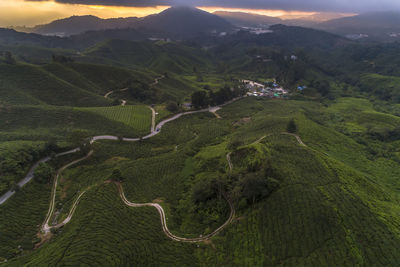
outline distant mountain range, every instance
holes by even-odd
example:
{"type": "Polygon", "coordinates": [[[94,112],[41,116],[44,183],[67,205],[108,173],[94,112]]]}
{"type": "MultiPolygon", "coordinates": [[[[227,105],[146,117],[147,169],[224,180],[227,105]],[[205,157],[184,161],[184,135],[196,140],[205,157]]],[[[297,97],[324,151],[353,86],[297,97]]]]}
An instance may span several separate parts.
{"type": "Polygon", "coordinates": [[[54,35],[63,37],[82,33],[87,31],[98,30],[114,29],[121,28],[129,28],[140,19],[135,17],[125,18],[121,18],[103,19],[89,15],[86,16],[74,16],[67,18],[54,21],[48,24],[40,25],[36,26],[32,28],[20,27],[16,27],[15,30],[30,33],[36,33],[46,35],[54,35]]]}
{"type": "Polygon", "coordinates": [[[365,38],[379,40],[400,40],[400,12],[391,11],[389,12],[374,12],[362,14],[355,16],[336,19],[314,25],[317,28],[350,37],[358,38],[356,37],[365,38]]]}
{"type": "Polygon", "coordinates": [[[222,18],[223,18],[233,24],[238,26],[249,27],[247,26],[257,27],[261,25],[267,25],[280,24],[284,21],[280,19],[280,18],[262,15],[248,13],[242,12],[233,12],[221,11],[217,11],[212,14],[214,14],[222,18]]]}
{"type": "MultiPolygon", "coordinates": [[[[51,23],[30,28],[16,28],[16,30],[28,33],[71,38],[62,41],[62,46],[83,47],[87,47],[101,41],[111,39],[120,39],[133,41],[154,38],[182,40],[207,35],[217,36],[232,32],[240,28],[248,27],[268,29],[272,25],[281,24],[289,26],[298,26],[318,29],[341,35],[351,39],[364,39],[370,41],[393,41],[400,40],[400,12],[375,12],[321,22],[321,14],[316,14],[305,18],[287,19],[241,12],[226,12],[219,11],[212,14],[192,7],[172,7],[160,13],[142,18],[131,17],[127,18],[103,19],[93,16],[76,16],[51,22],[51,23]]],[[[13,40],[24,39],[47,46],[56,47],[61,41],[57,39],[41,38],[35,35],[17,36],[15,32],[3,30],[0,39],[5,39],[9,42],[13,40]]],[[[264,33],[268,31],[259,31],[256,33],[264,33]]]]}
{"type": "Polygon", "coordinates": [[[113,29],[124,29],[128,28],[141,29],[145,29],[151,32],[164,32],[176,37],[185,37],[202,33],[217,33],[231,31],[234,27],[227,21],[217,16],[196,8],[186,7],[172,7],[158,14],[152,15],[142,18],[131,17],[127,18],[103,19],[93,16],[74,16],[69,18],[57,20],[45,25],[39,25],[33,28],[17,27],[14,30],[30,33],[35,33],[45,35],[50,35],[63,37],[80,34],[89,31],[93,31],[113,29]]]}
{"type": "Polygon", "coordinates": [[[344,36],[351,39],[360,39],[364,38],[368,40],[381,41],[400,40],[400,12],[389,11],[387,12],[373,12],[357,15],[338,18],[323,21],[323,16],[327,15],[327,18],[337,16],[337,14],[323,14],[317,13],[313,15],[301,18],[291,19],[284,19],[262,15],[240,12],[215,12],[214,14],[223,18],[235,25],[241,27],[268,27],[274,24],[282,24],[290,26],[299,26],[319,29],[344,36]]]}

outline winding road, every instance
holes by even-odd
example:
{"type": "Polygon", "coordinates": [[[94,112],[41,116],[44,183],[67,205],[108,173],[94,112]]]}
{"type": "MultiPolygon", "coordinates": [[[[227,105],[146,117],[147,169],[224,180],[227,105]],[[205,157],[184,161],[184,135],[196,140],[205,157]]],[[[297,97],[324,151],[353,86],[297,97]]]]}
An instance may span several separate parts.
{"type": "MultiPolygon", "coordinates": [[[[171,233],[167,226],[166,216],[163,207],[156,203],[145,203],[139,204],[128,201],[125,195],[121,184],[116,183],[122,201],[128,206],[137,208],[142,207],[155,207],[159,213],[163,232],[171,239],[175,241],[192,243],[201,242],[207,240],[221,232],[225,227],[231,223],[235,215],[235,210],[233,205],[226,196],[225,197],[230,207],[230,215],[226,222],[210,234],[196,238],[189,238],[179,237],[171,233]]],[[[93,153],[91,150],[86,156],[71,162],[59,169],[54,179],[48,213],[47,214],[45,219],[41,226],[41,232],[45,234],[49,233],[53,229],[57,229],[65,225],[70,222],[81,199],[84,194],[94,186],[92,186],[81,192],[75,200],[66,219],[62,222],[55,225],[50,225],[50,221],[53,215],[55,209],[57,185],[63,171],[72,166],[80,162],[89,158],[93,153]]],[[[148,139],[157,135],[161,132],[162,127],[166,124],[175,120],[183,116],[188,115],[205,112],[214,112],[222,107],[240,99],[241,97],[233,99],[219,106],[193,111],[185,112],[177,114],[170,118],[163,120],[154,127],[155,121],[155,112],[152,108],[153,113],[152,120],[152,126],[151,133],[141,138],[123,138],[123,141],[130,142],[136,142],[142,139],[148,139]]],[[[35,169],[42,163],[49,161],[51,157],[46,157],[34,164],[24,179],[18,183],[21,187],[27,184],[34,176],[35,169]]],[[[119,140],[118,136],[104,135],[102,136],[96,136],[91,138],[90,143],[102,140],[119,140]]],[[[15,192],[10,191],[0,197],[0,205],[9,199],[15,192]]],[[[56,157],[72,154],[81,150],[77,148],[72,150],[57,154],[56,157]]],[[[301,145],[306,146],[301,140],[300,137],[294,134],[281,133],[295,136],[298,141],[301,145]]],[[[227,158],[230,170],[233,168],[230,158],[230,154],[228,154],[227,158]]]]}
{"type": "MultiPolygon", "coordinates": [[[[82,191],[74,202],[66,219],[62,222],[55,225],[50,225],[50,221],[53,215],[55,207],[55,198],[58,181],[61,176],[63,171],[68,168],[90,157],[94,153],[91,150],[88,155],[82,158],[69,163],[58,170],[54,180],[49,208],[46,218],[41,227],[41,232],[47,234],[53,229],[57,229],[62,227],[68,223],[71,219],[81,198],[90,188],[82,191]]],[[[165,213],[161,205],[154,203],[139,204],[130,202],[126,199],[122,187],[119,183],[118,186],[121,198],[125,204],[131,207],[141,207],[150,206],[156,208],[160,215],[163,232],[170,238],[173,240],[181,242],[201,242],[207,240],[221,231],[231,222],[234,216],[235,212],[234,208],[230,201],[228,201],[231,211],[228,220],[216,230],[208,235],[196,238],[184,238],[173,235],[169,230],[167,226],[165,213]]],[[[205,112],[211,112],[217,108],[221,107],[211,107],[205,109],[180,113],[162,121],[153,129],[149,135],[142,137],[142,139],[148,139],[155,136],[160,133],[163,126],[168,123],[178,119],[183,116],[188,115],[205,112]]],[[[96,136],[91,139],[90,142],[92,144],[97,141],[104,140],[119,140],[118,136],[104,135],[102,136],[96,136]]],[[[128,142],[136,142],[140,140],[140,138],[124,138],[121,140],[128,142]]],[[[237,98],[223,105],[227,105],[241,98],[237,98]]],[[[152,116],[152,120],[154,120],[154,116],[152,116]]],[[[75,150],[71,150],[70,153],[75,150]]],[[[74,152],[80,151],[78,150],[74,152]]]]}
{"type": "MultiPolygon", "coordinates": [[[[89,154],[82,158],[69,163],[58,170],[54,180],[48,212],[44,221],[41,227],[41,231],[46,234],[50,232],[53,229],[57,229],[67,224],[71,220],[79,202],[82,197],[90,188],[82,191],[74,202],[66,219],[62,222],[55,225],[50,225],[50,221],[55,209],[55,203],[56,191],[59,179],[63,171],[69,167],[78,163],[90,157],[93,153],[92,150],[89,154]]],[[[200,242],[208,239],[222,231],[233,219],[235,212],[233,205],[228,201],[231,210],[230,215],[227,221],[212,233],[202,237],[196,238],[184,238],[173,235],[169,230],[167,226],[165,213],[162,207],[158,204],[153,203],[141,204],[132,203],[127,200],[123,192],[121,185],[119,185],[119,190],[121,198],[126,205],[134,207],[152,206],[156,208],[160,215],[162,227],[165,234],[173,240],[183,242],[200,242]]],[[[157,135],[161,132],[162,127],[166,124],[175,120],[183,116],[188,115],[205,112],[214,112],[222,107],[242,98],[238,97],[217,107],[211,107],[199,110],[180,113],[162,121],[154,128],[155,120],[155,110],[152,117],[152,130],[150,134],[142,138],[143,139],[148,139],[157,135]]],[[[52,158],[46,157],[34,164],[24,179],[19,182],[18,185],[23,186],[33,179],[35,169],[42,163],[47,162],[52,158]]],[[[97,141],[104,140],[119,140],[118,136],[104,135],[102,136],[96,136],[91,138],[90,143],[92,144],[97,141]]],[[[10,191],[0,197],[0,205],[7,201],[16,192],[10,191]]],[[[72,150],[57,154],[56,157],[72,154],[80,151],[79,147],[72,150]]],[[[130,142],[138,142],[141,138],[123,138],[123,141],[130,142]]]]}
{"type": "MultiPolygon", "coordinates": [[[[24,186],[34,178],[34,172],[41,163],[45,163],[51,160],[51,157],[48,156],[40,160],[33,165],[28,172],[24,178],[17,184],[20,188],[24,186]]],[[[15,194],[15,191],[10,190],[4,194],[0,197],[0,206],[4,203],[11,197],[15,194]]],[[[73,154],[81,150],[77,148],[72,150],[61,153],[55,155],[55,157],[60,157],[66,155],[73,154]]]]}
{"type": "Polygon", "coordinates": [[[233,204],[226,198],[227,201],[230,207],[230,213],[229,217],[225,223],[211,233],[207,235],[196,238],[187,238],[179,237],[171,233],[167,226],[166,216],[164,210],[160,204],[154,203],[145,203],[141,204],[133,203],[127,200],[122,187],[120,183],[116,183],[122,200],[127,206],[138,208],[143,207],[152,207],[156,208],[159,213],[163,232],[171,239],[175,241],[182,242],[193,243],[202,242],[207,240],[216,235],[232,222],[235,214],[235,210],[233,204]]]}
{"type": "Polygon", "coordinates": [[[67,218],[61,223],[57,225],[53,226],[49,226],[49,223],[54,211],[55,207],[55,205],[56,191],[59,179],[62,174],[63,171],[69,167],[78,163],[90,157],[93,153],[93,151],[91,151],[84,157],[69,163],[58,170],[58,171],[54,179],[53,186],[51,194],[51,199],[48,212],[45,219],[44,223],[43,223],[41,228],[42,232],[47,233],[53,228],[59,228],[63,226],[70,221],[72,217],[77,205],[79,201],[82,196],[86,191],[83,191],[78,197],[73,204],[69,214],[67,218]]]}
{"type": "MultiPolygon", "coordinates": [[[[110,98],[108,97],[116,91],[113,90],[111,91],[110,91],[104,95],[104,98],[110,98]]],[[[127,102],[126,100],[121,100],[121,106],[125,106],[127,102]]],[[[127,88],[123,88],[125,89],[116,90],[122,92],[124,91],[126,91],[129,89],[127,88]]]]}

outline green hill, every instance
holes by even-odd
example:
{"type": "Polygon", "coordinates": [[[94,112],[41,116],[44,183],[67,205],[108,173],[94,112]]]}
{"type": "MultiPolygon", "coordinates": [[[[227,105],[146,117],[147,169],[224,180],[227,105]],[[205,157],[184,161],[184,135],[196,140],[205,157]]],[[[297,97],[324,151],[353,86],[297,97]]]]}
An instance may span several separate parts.
{"type": "Polygon", "coordinates": [[[11,104],[46,104],[64,106],[94,106],[109,105],[109,101],[94,93],[83,89],[57,77],[39,66],[24,64],[9,65],[5,64],[0,64],[0,93],[4,96],[1,101],[11,104]]]}
{"type": "Polygon", "coordinates": [[[112,40],[107,42],[99,44],[87,50],[84,54],[87,60],[96,61],[101,62],[105,60],[116,65],[122,65],[138,68],[147,68],[159,73],[169,72],[178,73],[191,73],[194,67],[200,71],[213,66],[210,66],[211,60],[210,56],[201,50],[192,48],[174,43],[160,41],[156,42],[152,41],[135,42],[116,40],[112,40]]]}
{"type": "MultiPolygon", "coordinates": [[[[291,266],[340,265],[397,265],[400,247],[399,210],[399,187],[393,171],[400,169],[399,163],[390,155],[384,153],[377,155],[368,150],[369,140],[367,136],[346,135],[331,116],[339,111],[343,117],[354,107],[350,117],[344,117],[345,121],[359,127],[364,127],[363,112],[375,112],[370,104],[353,99],[342,99],[328,108],[313,102],[261,100],[247,98],[218,110],[222,120],[209,113],[186,116],[164,127],[161,134],[147,141],[129,144],[114,142],[102,142],[96,145],[94,158],[66,171],[57,196],[61,214],[64,216],[77,193],[93,184],[101,184],[111,176],[112,170],[119,169],[124,177],[123,187],[127,198],[135,202],[159,202],[167,212],[168,226],[174,234],[187,237],[203,235],[218,227],[227,217],[227,205],[217,188],[228,194],[236,209],[236,217],[232,224],[208,242],[195,245],[171,241],[162,234],[156,209],[126,207],[119,198],[114,185],[108,184],[93,188],[84,196],[72,220],[47,243],[32,253],[9,262],[10,267],[23,264],[50,265],[58,263],[71,264],[88,260],[122,265],[130,263],[145,264],[161,261],[160,265],[169,265],[172,261],[191,265],[278,266],[283,264],[291,266]],[[298,134],[305,145],[301,145],[294,136],[283,134],[291,117],[295,119],[298,134]],[[231,151],[232,170],[231,172],[225,155],[231,151]],[[325,118],[322,123],[315,118],[325,118]],[[159,253],[154,254],[154,245],[159,253]],[[390,167],[384,164],[390,162],[390,167]]],[[[25,213],[15,214],[11,207],[3,206],[1,212],[7,216],[25,216],[19,225],[30,220],[33,225],[40,224],[40,216],[25,213]]],[[[0,244],[3,253],[8,259],[19,242],[9,241],[4,237],[0,244]]],[[[32,227],[27,233],[15,233],[14,240],[24,240],[24,248],[29,248],[28,241],[35,231],[32,227]]],[[[397,127],[399,119],[383,114],[376,114],[388,119],[375,127],[397,127]]],[[[386,147],[386,141],[374,140],[374,146],[382,149],[386,147]]]]}

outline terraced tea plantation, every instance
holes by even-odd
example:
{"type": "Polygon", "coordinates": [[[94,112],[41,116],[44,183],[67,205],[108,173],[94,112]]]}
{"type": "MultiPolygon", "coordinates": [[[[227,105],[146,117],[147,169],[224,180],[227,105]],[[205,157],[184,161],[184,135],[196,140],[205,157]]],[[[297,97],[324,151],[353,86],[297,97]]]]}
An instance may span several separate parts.
{"type": "Polygon", "coordinates": [[[132,136],[137,136],[145,134],[149,132],[151,127],[151,123],[152,113],[149,107],[140,105],[133,106],[129,105],[127,106],[115,106],[111,107],[89,108],[80,108],[77,110],[88,112],[95,114],[100,115],[110,120],[121,123],[132,128],[133,129],[132,136]]]}
{"type": "MultiPolygon", "coordinates": [[[[222,108],[219,112],[222,119],[208,113],[184,116],[164,126],[160,134],[143,142],[129,143],[103,141],[95,144],[93,156],[64,172],[56,197],[57,214],[64,219],[76,196],[91,185],[98,184],[84,195],[71,221],[53,234],[50,242],[46,242],[38,250],[30,251],[29,238],[38,245],[39,239],[33,239],[35,227],[28,224],[38,225],[45,196],[31,202],[41,204],[29,213],[14,214],[10,205],[4,206],[4,214],[17,217],[1,228],[24,226],[28,233],[17,231],[3,238],[0,247],[5,259],[19,256],[8,262],[9,266],[34,265],[87,264],[94,263],[112,265],[150,265],[156,263],[164,266],[177,265],[214,266],[275,266],[283,264],[291,266],[360,265],[396,265],[400,248],[398,209],[399,197],[394,189],[385,185],[390,182],[395,185],[390,172],[383,175],[385,167],[374,166],[381,171],[371,172],[350,160],[349,145],[357,149],[360,163],[375,164],[377,160],[371,158],[360,144],[355,146],[352,137],[346,136],[329,127],[315,123],[306,115],[317,111],[329,114],[330,110],[316,104],[298,101],[275,101],[247,98],[222,108]],[[115,184],[106,182],[113,177],[113,170],[119,170],[122,178],[122,186],[129,201],[140,203],[152,202],[160,204],[165,210],[168,227],[174,234],[185,237],[199,237],[211,232],[227,219],[229,211],[224,195],[232,202],[236,210],[236,215],[232,223],[215,237],[198,244],[186,244],[171,240],[162,232],[159,215],[154,208],[129,208],[120,200],[115,184]],[[296,118],[298,136],[304,145],[294,136],[284,134],[289,118],[296,118]],[[23,250],[13,250],[19,243],[23,244],[23,250]],[[232,170],[226,158],[229,152],[232,170]],[[345,152],[349,157],[338,157],[345,152]],[[319,146],[319,140],[324,140],[323,146],[319,146]]],[[[32,186],[30,191],[24,189],[22,196],[28,200],[36,195],[38,188],[32,186]]],[[[109,116],[124,107],[98,108],[109,116]]]]}

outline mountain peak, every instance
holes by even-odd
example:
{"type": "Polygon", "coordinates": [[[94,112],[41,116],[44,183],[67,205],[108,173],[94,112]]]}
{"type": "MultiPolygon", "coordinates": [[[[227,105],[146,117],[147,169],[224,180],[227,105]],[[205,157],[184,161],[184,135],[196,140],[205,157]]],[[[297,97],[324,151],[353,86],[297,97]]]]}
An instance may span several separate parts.
{"type": "Polygon", "coordinates": [[[146,17],[139,23],[141,27],[165,32],[174,34],[178,36],[186,36],[201,33],[232,31],[233,27],[229,22],[215,15],[191,6],[174,6],[158,14],[146,17]]]}

